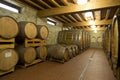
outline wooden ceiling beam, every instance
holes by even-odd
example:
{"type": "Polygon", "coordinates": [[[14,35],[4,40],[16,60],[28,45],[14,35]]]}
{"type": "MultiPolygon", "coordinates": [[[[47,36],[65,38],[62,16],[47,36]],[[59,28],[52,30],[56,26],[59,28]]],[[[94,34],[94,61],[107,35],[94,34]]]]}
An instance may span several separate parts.
{"type": "MultiPolygon", "coordinates": [[[[88,26],[92,25],[88,23],[90,22],[83,21],[85,22],[81,22],[69,23],[64,24],[64,26],[88,26]]],[[[105,25],[112,24],[112,20],[111,19],[109,20],[101,20],[99,21],[97,20],[93,23],[96,23],[93,25],[105,25]]]]}
{"type": "MultiPolygon", "coordinates": [[[[93,1],[91,1],[85,5],[77,5],[77,4],[69,6],[64,6],[57,8],[42,10],[38,11],[38,16],[41,17],[45,17],[57,15],[71,13],[84,11],[95,10],[105,8],[111,7],[120,6],[120,0],[106,0],[108,1],[104,0],[100,1],[102,0],[97,0],[95,1],[91,2],[93,1]]],[[[56,3],[54,0],[49,0],[52,2],[58,6],[60,5],[57,4],[56,3]]]]}

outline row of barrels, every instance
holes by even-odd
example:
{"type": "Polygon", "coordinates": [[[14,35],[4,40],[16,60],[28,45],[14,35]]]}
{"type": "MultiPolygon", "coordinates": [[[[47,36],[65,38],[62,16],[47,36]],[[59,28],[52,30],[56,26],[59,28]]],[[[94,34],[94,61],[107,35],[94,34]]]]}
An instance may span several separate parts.
{"type": "Polygon", "coordinates": [[[108,26],[108,27],[105,31],[103,35],[103,47],[107,55],[108,59],[110,62],[115,75],[118,79],[119,80],[120,80],[120,15],[116,15],[118,16],[115,16],[113,20],[112,25],[108,26]]]}
{"type": "Polygon", "coordinates": [[[86,48],[90,47],[90,37],[89,32],[82,30],[62,30],[64,31],[60,31],[58,35],[58,43],[60,44],[64,44],[73,45],[71,44],[75,45],[78,45],[80,50],[86,49],[86,48]]]}
{"type": "Polygon", "coordinates": [[[61,44],[57,44],[55,45],[50,45],[46,46],[48,47],[48,58],[51,59],[52,58],[54,60],[63,60],[63,62],[69,61],[68,60],[73,58],[74,57],[79,54],[79,50],[77,45],[69,45],[61,44]]]}
{"type": "Polygon", "coordinates": [[[48,37],[49,31],[48,33],[48,28],[44,25],[36,25],[36,24],[32,22],[28,22],[24,21],[18,22],[13,18],[9,16],[1,16],[0,19],[0,37],[7,39],[13,38],[16,37],[17,42],[22,42],[22,40],[26,39],[24,38],[32,39],[38,37],[36,38],[45,39],[48,37]]]}
{"type": "Polygon", "coordinates": [[[32,47],[28,47],[26,48],[22,46],[19,46],[14,49],[6,49],[0,50],[0,71],[7,71],[14,67],[17,63],[20,64],[28,64],[32,63],[35,59],[40,59],[44,61],[45,59],[46,61],[47,54],[47,50],[46,46],[42,46],[34,48],[32,47]]]}

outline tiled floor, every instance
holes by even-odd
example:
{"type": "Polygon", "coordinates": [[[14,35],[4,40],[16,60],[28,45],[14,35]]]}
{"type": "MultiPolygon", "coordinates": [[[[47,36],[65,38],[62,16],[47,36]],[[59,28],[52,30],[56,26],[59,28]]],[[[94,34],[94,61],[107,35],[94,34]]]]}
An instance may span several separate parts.
{"type": "Polygon", "coordinates": [[[25,69],[19,69],[12,73],[0,77],[0,80],[116,80],[113,75],[112,71],[109,65],[105,55],[102,49],[88,49],[88,50],[80,54],[67,62],[63,64],[55,62],[45,62],[34,65],[25,69]]]}

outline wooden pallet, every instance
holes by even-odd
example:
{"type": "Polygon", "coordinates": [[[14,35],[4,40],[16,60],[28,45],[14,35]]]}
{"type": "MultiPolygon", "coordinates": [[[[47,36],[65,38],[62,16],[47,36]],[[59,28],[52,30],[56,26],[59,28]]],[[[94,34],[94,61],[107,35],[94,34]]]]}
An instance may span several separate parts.
{"type": "Polygon", "coordinates": [[[9,48],[14,48],[15,46],[15,38],[10,39],[6,39],[0,38],[0,49],[9,48]]]}
{"type": "Polygon", "coordinates": [[[32,62],[33,63],[28,64],[26,63],[22,65],[18,65],[18,67],[25,68],[26,68],[33,65],[38,63],[43,61],[41,59],[37,59],[32,62]]]}
{"type": "Polygon", "coordinates": [[[13,68],[7,71],[0,71],[0,76],[1,76],[14,71],[15,70],[14,66],[13,68]]]}
{"type": "Polygon", "coordinates": [[[30,39],[32,40],[28,39],[25,39],[25,47],[31,47],[29,46],[34,47],[44,45],[45,45],[45,40],[37,39],[30,39]]]}
{"type": "Polygon", "coordinates": [[[52,58],[49,58],[50,61],[58,62],[64,64],[65,62],[65,60],[64,59],[60,60],[52,58]]]}

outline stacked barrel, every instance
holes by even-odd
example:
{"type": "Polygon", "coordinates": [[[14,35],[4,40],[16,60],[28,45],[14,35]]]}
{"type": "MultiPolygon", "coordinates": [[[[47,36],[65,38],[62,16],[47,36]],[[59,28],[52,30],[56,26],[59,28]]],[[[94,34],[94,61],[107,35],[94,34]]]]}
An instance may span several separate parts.
{"type": "Polygon", "coordinates": [[[58,61],[59,59],[59,61],[61,60],[63,62],[67,61],[72,58],[79,54],[81,52],[85,50],[90,47],[90,36],[88,32],[87,31],[79,30],[62,30],[64,31],[60,31],[58,35],[58,43],[60,44],[52,45],[53,46],[48,46],[48,57],[54,59],[58,61]]]}
{"type": "Polygon", "coordinates": [[[25,65],[25,64],[27,65],[28,63],[28,66],[33,63],[34,63],[36,59],[39,59],[44,61],[45,60],[46,60],[47,53],[47,49],[45,45],[44,47],[44,42],[43,44],[44,40],[48,37],[48,30],[46,26],[37,25],[31,22],[20,22],[18,23],[19,25],[19,32],[16,38],[16,42],[17,44],[16,48],[15,48],[18,53],[19,57],[19,64],[25,65]]]}
{"type": "Polygon", "coordinates": [[[71,59],[77,55],[79,54],[78,46],[74,45],[70,45],[60,44],[56,44],[54,45],[50,45],[46,46],[48,47],[48,59],[55,61],[62,62],[63,63],[69,60],[70,59],[71,59]]]}
{"type": "Polygon", "coordinates": [[[16,20],[11,17],[7,16],[3,16],[1,17],[0,18],[0,75],[6,74],[6,73],[14,71],[15,65],[16,65],[18,61],[18,57],[17,53],[14,49],[15,45],[15,38],[17,35],[19,31],[18,25],[16,21],[16,20]]]}
{"type": "Polygon", "coordinates": [[[0,18],[0,75],[1,75],[14,71],[16,64],[19,64],[23,66],[24,67],[26,67],[39,62],[44,61],[46,60],[47,54],[47,49],[45,40],[47,39],[49,32],[48,33],[48,28],[44,25],[36,25],[35,23],[31,22],[24,22],[26,21],[17,22],[16,20],[9,16],[3,16],[1,17],[0,18]]]}
{"type": "Polygon", "coordinates": [[[80,51],[86,50],[86,49],[90,47],[90,36],[88,32],[87,31],[79,30],[62,30],[64,31],[60,31],[58,35],[58,43],[60,44],[73,45],[77,45],[78,46],[80,51]]]}
{"type": "Polygon", "coordinates": [[[114,17],[112,24],[110,27],[108,27],[103,35],[103,41],[104,39],[103,46],[103,47],[111,64],[111,66],[113,70],[115,75],[118,79],[119,80],[120,78],[120,15],[118,15],[114,17]]]}

